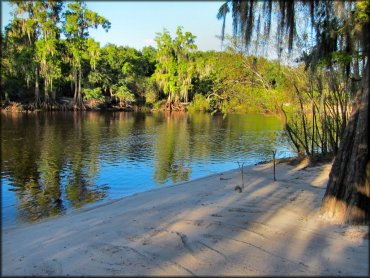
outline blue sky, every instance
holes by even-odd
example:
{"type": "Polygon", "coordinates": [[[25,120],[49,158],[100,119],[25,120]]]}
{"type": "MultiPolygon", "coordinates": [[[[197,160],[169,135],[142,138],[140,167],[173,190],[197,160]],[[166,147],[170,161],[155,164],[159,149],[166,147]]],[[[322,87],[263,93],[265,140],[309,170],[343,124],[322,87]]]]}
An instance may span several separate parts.
{"type": "MultiPolygon", "coordinates": [[[[87,1],[88,8],[107,18],[112,23],[111,28],[107,33],[101,29],[91,31],[90,34],[93,38],[100,42],[103,47],[108,41],[117,45],[124,45],[133,47],[140,49],[144,46],[151,45],[155,46],[154,39],[157,32],[162,32],[164,27],[174,34],[177,26],[183,26],[185,31],[189,31],[197,36],[196,42],[199,50],[221,50],[221,42],[216,36],[220,35],[222,24],[216,17],[217,11],[224,1],[162,1],[91,1],[87,1]]],[[[2,19],[2,28],[9,23],[11,9],[8,2],[2,1],[1,17],[2,19]]],[[[227,33],[231,33],[231,24],[230,19],[227,23],[227,33]]]]}

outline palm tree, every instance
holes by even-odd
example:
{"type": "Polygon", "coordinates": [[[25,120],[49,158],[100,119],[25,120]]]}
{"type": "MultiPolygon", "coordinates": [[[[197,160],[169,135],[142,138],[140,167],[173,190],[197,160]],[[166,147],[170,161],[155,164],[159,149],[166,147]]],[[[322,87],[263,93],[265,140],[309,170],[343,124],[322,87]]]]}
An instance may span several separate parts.
{"type": "MultiPolygon", "coordinates": [[[[303,17],[310,19],[310,23],[313,33],[312,38],[314,43],[305,58],[306,63],[313,69],[317,66],[319,61],[338,51],[350,58],[345,67],[347,75],[358,70],[357,60],[362,59],[362,79],[352,107],[352,111],[341,140],[340,145],[332,166],[327,187],[322,203],[322,212],[335,218],[341,223],[369,223],[370,209],[370,183],[369,120],[370,51],[369,47],[370,21],[370,1],[341,1],[307,0],[298,1],[282,0],[277,1],[269,0],[264,1],[248,0],[229,0],[221,6],[217,17],[224,20],[228,13],[232,12],[234,37],[241,35],[244,39],[245,48],[248,48],[254,37],[262,34],[268,39],[274,21],[277,26],[276,33],[277,43],[281,51],[285,45],[290,50],[294,49],[295,42],[302,38],[300,31],[306,29],[299,19],[303,17]]],[[[223,23],[222,34],[226,28],[223,23]]]]}

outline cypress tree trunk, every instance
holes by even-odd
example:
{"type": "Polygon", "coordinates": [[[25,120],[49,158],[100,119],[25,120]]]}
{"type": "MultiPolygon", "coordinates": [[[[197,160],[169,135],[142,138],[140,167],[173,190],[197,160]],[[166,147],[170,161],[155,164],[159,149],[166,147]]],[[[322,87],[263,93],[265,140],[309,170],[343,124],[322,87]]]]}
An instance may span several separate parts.
{"type": "Polygon", "coordinates": [[[74,101],[74,109],[77,110],[83,109],[83,105],[82,98],[81,89],[82,69],[80,68],[81,69],[77,69],[75,73],[75,82],[74,101]]]}
{"type": "Polygon", "coordinates": [[[369,133],[369,98],[370,76],[370,64],[368,60],[364,72],[360,90],[357,93],[356,98],[351,115],[346,126],[340,145],[331,170],[327,187],[322,203],[322,212],[326,215],[333,217],[340,223],[357,224],[365,224],[369,223],[370,211],[370,165],[369,142],[370,138],[369,133]]]}
{"type": "Polygon", "coordinates": [[[45,108],[49,109],[48,108],[50,100],[49,99],[48,86],[47,77],[45,77],[44,82],[44,104],[45,108]]]}
{"type": "Polygon", "coordinates": [[[53,90],[53,79],[51,79],[50,82],[51,98],[52,103],[55,104],[56,100],[56,92],[54,88],[53,90]]]}
{"type": "Polygon", "coordinates": [[[77,70],[75,69],[73,73],[74,77],[74,90],[73,105],[75,109],[76,107],[77,99],[78,85],[78,81],[77,70]]]}
{"type": "Polygon", "coordinates": [[[35,71],[35,107],[38,108],[40,107],[40,97],[39,82],[39,78],[38,69],[36,66],[35,71]]]}
{"type": "Polygon", "coordinates": [[[78,86],[77,103],[77,107],[80,109],[84,108],[83,107],[82,97],[81,88],[82,70],[81,67],[79,70],[78,86]]]}
{"type": "Polygon", "coordinates": [[[172,95],[170,91],[168,97],[166,104],[166,110],[170,110],[168,111],[172,112],[172,105],[173,107],[172,102],[172,95]]]}

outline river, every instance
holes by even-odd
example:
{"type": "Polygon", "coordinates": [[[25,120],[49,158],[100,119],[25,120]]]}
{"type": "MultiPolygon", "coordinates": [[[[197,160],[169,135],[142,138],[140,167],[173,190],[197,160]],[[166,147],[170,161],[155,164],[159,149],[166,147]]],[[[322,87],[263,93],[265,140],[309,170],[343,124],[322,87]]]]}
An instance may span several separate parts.
{"type": "Polygon", "coordinates": [[[272,159],[272,150],[277,149],[277,157],[286,157],[294,155],[284,131],[281,119],[273,116],[243,114],[213,115],[202,113],[184,113],[90,112],[8,113],[2,112],[1,117],[1,159],[2,223],[3,227],[35,222],[48,217],[68,213],[80,207],[92,206],[110,200],[161,187],[186,181],[215,173],[237,168],[239,162],[247,166],[272,159]]]}

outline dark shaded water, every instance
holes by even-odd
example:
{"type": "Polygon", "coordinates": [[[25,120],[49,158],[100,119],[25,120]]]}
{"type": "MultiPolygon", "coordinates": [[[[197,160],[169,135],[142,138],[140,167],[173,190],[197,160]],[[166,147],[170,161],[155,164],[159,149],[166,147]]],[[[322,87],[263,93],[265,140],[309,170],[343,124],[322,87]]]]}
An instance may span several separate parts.
{"type": "Polygon", "coordinates": [[[1,113],[1,152],[2,220],[4,226],[35,221],[39,219],[68,212],[73,209],[171,184],[185,181],[218,172],[238,168],[237,161],[250,165],[272,158],[272,150],[276,148],[278,157],[293,156],[292,150],[282,130],[283,126],[280,120],[272,116],[230,114],[225,119],[221,116],[205,114],[128,113],[122,112],[103,113],[91,112],[59,112],[30,114],[16,113],[1,113]]]}

